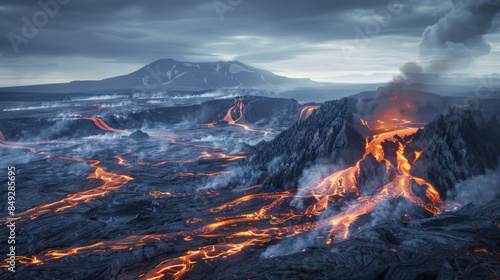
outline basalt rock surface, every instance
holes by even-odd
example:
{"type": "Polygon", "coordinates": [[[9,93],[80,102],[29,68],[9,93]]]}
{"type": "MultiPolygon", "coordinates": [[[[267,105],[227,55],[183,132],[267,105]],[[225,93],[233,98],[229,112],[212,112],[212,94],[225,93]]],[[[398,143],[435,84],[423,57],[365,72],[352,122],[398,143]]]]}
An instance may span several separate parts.
{"type": "Polygon", "coordinates": [[[237,103],[241,103],[244,105],[243,116],[241,116],[241,122],[252,124],[258,123],[267,125],[277,123],[289,126],[298,119],[300,106],[297,101],[292,99],[274,98],[247,96],[242,96],[235,99],[228,99],[208,101],[198,105],[193,105],[177,107],[167,107],[154,109],[130,114],[128,120],[126,127],[139,126],[144,123],[154,123],[173,124],[184,123],[203,124],[222,120],[230,109],[237,103]]]}
{"type": "Polygon", "coordinates": [[[137,141],[141,141],[149,139],[151,137],[148,134],[143,132],[144,131],[138,130],[129,135],[129,138],[137,141]]]}
{"type": "MultiPolygon", "coordinates": [[[[477,206],[469,205],[456,212],[442,214],[435,217],[415,220],[405,223],[393,222],[363,229],[347,240],[331,245],[326,245],[320,241],[316,245],[308,247],[304,252],[287,253],[287,248],[283,247],[280,255],[269,258],[257,257],[249,259],[236,259],[231,262],[217,261],[203,263],[185,275],[186,279],[224,279],[236,274],[238,279],[384,279],[498,279],[500,263],[498,259],[500,232],[497,222],[500,218],[500,201],[477,206]]],[[[300,238],[295,243],[302,242],[300,238]]]]}
{"type": "Polygon", "coordinates": [[[465,180],[475,175],[484,174],[487,169],[493,169],[497,166],[500,153],[500,126],[495,117],[485,118],[478,111],[453,107],[448,110],[446,114],[437,116],[433,121],[417,132],[410,144],[406,147],[405,152],[410,162],[414,160],[414,152],[424,152],[412,166],[410,173],[415,176],[422,178],[433,184],[442,197],[458,182],[465,180]]]}
{"type": "Polygon", "coordinates": [[[352,165],[363,156],[366,141],[359,131],[355,128],[356,124],[354,120],[351,107],[347,99],[342,99],[338,101],[330,101],[325,103],[308,118],[304,121],[297,122],[291,127],[283,132],[270,142],[261,142],[247,160],[246,164],[259,171],[261,177],[269,177],[264,185],[288,189],[297,187],[298,181],[305,168],[309,167],[316,163],[333,164],[341,162],[347,165],[352,165]]]}

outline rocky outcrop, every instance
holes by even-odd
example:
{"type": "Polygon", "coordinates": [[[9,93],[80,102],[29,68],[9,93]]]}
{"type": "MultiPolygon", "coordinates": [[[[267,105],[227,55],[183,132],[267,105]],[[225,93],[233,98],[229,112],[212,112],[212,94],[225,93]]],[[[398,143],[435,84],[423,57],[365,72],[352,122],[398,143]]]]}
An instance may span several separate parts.
{"type": "Polygon", "coordinates": [[[151,137],[146,133],[142,132],[141,130],[138,130],[129,135],[129,138],[138,141],[143,141],[148,139],[151,137]]]}
{"type": "Polygon", "coordinates": [[[259,171],[261,177],[269,177],[264,185],[288,189],[297,187],[298,180],[305,169],[315,163],[324,163],[333,164],[342,160],[348,165],[352,165],[361,158],[364,152],[365,144],[364,138],[359,131],[354,128],[355,124],[351,108],[347,99],[326,102],[307,119],[296,123],[291,127],[283,132],[270,142],[262,142],[256,148],[245,164],[251,165],[253,169],[259,171]]]}
{"type": "Polygon", "coordinates": [[[412,142],[406,147],[405,152],[411,163],[414,159],[414,153],[423,151],[421,157],[412,165],[411,174],[426,180],[434,185],[442,197],[457,183],[478,174],[484,174],[487,169],[495,169],[500,155],[500,126],[495,117],[483,118],[479,111],[453,107],[449,109],[447,113],[437,117],[423,129],[417,132],[412,142]]]}

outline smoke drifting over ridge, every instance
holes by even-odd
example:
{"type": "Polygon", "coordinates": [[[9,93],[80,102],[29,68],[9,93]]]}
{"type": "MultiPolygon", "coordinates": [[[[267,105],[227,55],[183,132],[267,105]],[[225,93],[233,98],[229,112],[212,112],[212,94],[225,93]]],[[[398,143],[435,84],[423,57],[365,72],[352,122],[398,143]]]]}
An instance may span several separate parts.
{"type": "Polygon", "coordinates": [[[492,26],[492,22],[496,14],[500,12],[500,0],[454,0],[454,6],[453,10],[440,19],[435,25],[427,27],[423,34],[419,47],[419,54],[421,63],[423,64],[426,72],[437,73],[442,73],[453,69],[462,65],[466,65],[479,57],[488,54],[492,47],[486,42],[483,36],[488,33],[492,26]]]}
{"type": "Polygon", "coordinates": [[[422,114],[418,114],[418,107],[435,108],[439,110],[439,100],[434,96],[422,93],[426,85],[440,74],[448,72],[461,66],[466,66],[476,59],[491,52],[491,46],[484,40],[484,35],[488,33],[492,26],[493,19],[500,11],[500,0],[453,0],[454,8],[435,24],[427,27],[423,33],[419,48],[419,59],[420,65],[415,62],[408,62],[400,68],[401,75],[395,76],[391,82],[378,89],[377,93],[372,100],[366,100],[360,99],[357,104],[358,111],[363,118],[373,125],[375,121],[391,122],[395,119],[402,119],[418,121],[429,121],[420,119],[422,114]]]}

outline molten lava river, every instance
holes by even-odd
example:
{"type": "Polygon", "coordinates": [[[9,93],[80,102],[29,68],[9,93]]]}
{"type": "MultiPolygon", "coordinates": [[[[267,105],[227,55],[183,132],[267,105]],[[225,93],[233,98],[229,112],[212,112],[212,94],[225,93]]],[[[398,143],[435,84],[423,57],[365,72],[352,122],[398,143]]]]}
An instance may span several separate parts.
{"type": "MultiPolygon", "coordinates": [[[[103,118],[109,109],[102,106],[74,111],[69,115],[85,127],[75,129],[99,131],[99,135],[90,135],[57,141],[15,141],[8,138],[6,133],[0,135],[1,158],[18,169],[17,203],[15,218],[18,242],[18,278],[24,279],[190,279],[224,263],[243,262],[248,258],[272,260],[278,258],[265,249],[302,237],[316,239],[315,245],[332,246],[349,240],[353,232],[361,231],[372,224],[364,218],[385,205],[402,201],[423,212],[429,217],[457,209],[459,205],[444,203],[431,183],[410,174],[410,168],[423,151],[408,156],[403,152],[418,128],[400,126],[394,131],[372,130],[367,137],[364,155],[355,165],[340,169],[314,183],[294,189],[286,188],[275,191],[262,187],[266,180],[250,185],[233,173],[249,154],[237,148],[240,142],[248,140],[255,144],[262,140],[272,140],[279,131],[254,126],[241,120],[245,105],[235,100],[235,105],[212,122],[187,128],[180,126],[144,129],[151,137],[147,140],[132,141],[128,138],[132,131],[115,128],[103,118]],[[383,175],[369,183],[363,169],[370,166],[383,175]]],[[[297,110],[298,121],[306,120],[319,107],[310,106],[297,110]]],[[[411,214],[403,214],[396,223],[412,219],[411,214]]],[[[4,228],[12,217],[4,216],[0,222],[4,228]]],[[[312,250],[310,246],[299,247],[293,253],[312,250]]],[[[232,278],[239,279],[237,270],[232,278]]]]}

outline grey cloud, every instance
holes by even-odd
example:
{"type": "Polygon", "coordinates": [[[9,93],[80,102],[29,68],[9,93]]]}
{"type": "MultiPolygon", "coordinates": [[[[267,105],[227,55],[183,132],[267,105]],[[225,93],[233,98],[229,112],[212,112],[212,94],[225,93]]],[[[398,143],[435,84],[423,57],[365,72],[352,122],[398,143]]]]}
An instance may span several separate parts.
{"type": "MultiPolygon", "coordinates": [[[[121,0],[71,0],[67,5],[61,6],[58,14],[27,43],[19,45],[19,53],[15,53],[7,36],[10,31],[21,35],[22,17],[31,18],[40,8],[37,0],[3,0],[0,6],[0,62],[7,72],[7,65],[18,68],[24,65],[13,66],[16,60],[25,61],[59,59],[79,57],[118,62],[126,64],[146,64],[161,58],[170,58],[186,61],[214,61],[223,59],[219,54],[230,53],[235,58],[251,65],[252,63],[290,61],[305,53],[310,54],[323,51],[314,47],[304,48],[301,44],[311,45],[338,40],[352,40],[356,37],[355,27],[361,28],[375,16],[377,12],[386,9],[389,0],[364,0],[360,1],[342,0],[335,1],[327,0],[308,1],[286,0],[267,1],[261,0],[244,0],[232,11],[225,13],[222,22],[213,6],[214,0],[157,0],[143,1],[121,0]],[[269,39],[269,45],[259,46],[254,42],[240,42],[232,37],[243,36],[257,36],[269,39]],[[222,47],[221,42],[228,43],[222,47]]],[[[418,1],[402,0],[393,0],[404,4],[403,14],[392,16],[389,26],[383,28],[378,36],[395,35],[418,38],[424,28],[434,23],[451,9],[450,2],[425,0],[418,1]]],[[[391,42],[387,42],[387,48],[391,49],[391,42]]],[[[28,66],[35,70],[35,63],[28,66]]]]}
{"type": "MultiPolygon", "coordinates": [[[[73,0],[61,7],[59,14],[50,20],[49,24],[29,43],[32,47],[24,46],[21,55],[54,55],[54,49],[62,49],[57,45],[62,41],[65,49],[62,54],[74,52],[79,55],[106,58],[120,58],[120,52],[135,52],[145,44],[160,46],[165,50],[171,47],[166,43],[171,41],[186,42],[184,49],[209,42],[218,41],[222,37],[238,35],[257,35],[278,38],[300,38],[304,41],[319,42],[337,39],[351,39],[355,36],[354,27],[364,23],[343,15],[355,13],[360,9],[373,14],[387,5],[388,0],[366,1],[276,1],[244,1],[232,11],[225,14],[225,21],[221,22],[213,7],[213,0],[185,1],[178,0],[160,1],[144,1],[140,2],[128,0],[85,1],[73,0]],[[105,51],[108,46],[120,50],[112,57],[106,51],[100,52],[103,47],[105,51]],[[83,49],[81,44],[97,46],[83,49]],[[64,44],[65,40],[73,44],[64,44]],[[51,41],[53,45],[45,45],[51,41]],[[106,35],[111,38],[101,38],[106,35]]],[[[20,34],[23,16],[29,18],[40,8],[37,1],[22,1],[6,0],[1,4],[8,11],[0,15],[5,20],[1,27],[5,35],[11,31],[20,34]]],[[[408,11],[414,14],[392,19],[394,23],[383,32],[388,33],[404,33],[425,21],[417,11],[412,10],[408,3],[408,11]]],[[[0,36],[0,54],[4,56],[13,55],[10,43],[5,36],[0,36]]],[[[139,51],[137,56],[145,57],[139,51]]],[[[156,52],[158,56],[165,54],[156,52]]]]}
{"type": "Polygon", "coordinates": [[[457,0],[453,10],[447,14],[434,25],[429,27],[424,31],[420,45],[420,59],[429,72],[441,73],[470,62],[479,57],[489,53],[491,48],[489,44],[484,40],[483,36],[491,30],[494,17],[500,10],[500,0],[457,0]]]}

